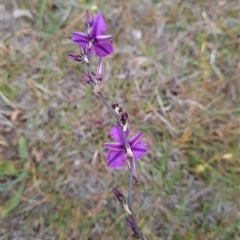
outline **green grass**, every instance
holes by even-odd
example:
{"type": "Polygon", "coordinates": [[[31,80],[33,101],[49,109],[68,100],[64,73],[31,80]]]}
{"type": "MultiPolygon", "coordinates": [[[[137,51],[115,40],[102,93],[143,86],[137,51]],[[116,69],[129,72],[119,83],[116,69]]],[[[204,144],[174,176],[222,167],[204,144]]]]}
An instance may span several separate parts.
{"type": "MultiPolygon", "coordinates": [[[[12,20],[10,27],[3,25],[3,51],[1,91],[4,95],[2,103],[1,157],[0,174],[2,239],[24,238],[55,239],[130,239],[131,232],[125,225],[125,214],[111,192],[112,186],[127,194],[128,168],[113,171],[107,168],[102,144],[109,139],[109,131],[115,120],[89,86],[82,84],[81,73],[87,70],[67,58],[67,52],[78,52],[78,46],[68,41],[71,31],[84,31],[83,17],[86,8],[94,13],[98,10],[102,11],[108,26],[107,34],[114,35],[115,53],[104,60],[104,79],[102,83],[102,91],[111,104],[118,102],[129,114],[130,135],[142,130],[150,151],[137,163],[139,183],[134,185],[134,207],[138,224],[148,239],[225,240],[239,238],[239,142],[238,119],[239,115],[238,50],[238,13],[237,1],[223,3],[203,1],[164,1],[120,3],[113,1],[77,1],[72,6],[64,1],[40,1],[36,3],[26,0],[19,2],[19,8],[31,11],[35,21],[24,18],[12,20]],[[137,29],[143,36],[138,40],[134,34],[137,29]]],[[[4,14],[10,14],[16,6],[4,1],[4,14]]]]}

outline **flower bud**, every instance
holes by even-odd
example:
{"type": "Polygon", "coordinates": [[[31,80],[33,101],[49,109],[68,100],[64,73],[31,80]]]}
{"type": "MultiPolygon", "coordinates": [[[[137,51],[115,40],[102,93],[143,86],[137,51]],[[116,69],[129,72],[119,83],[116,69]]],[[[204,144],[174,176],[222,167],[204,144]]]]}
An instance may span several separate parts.
{"type": "Polygon", "coordinates": [[[122,108],[116,103],[112,105],[113,108],[117,114],[121,113],[122,112],[122,108]]]}
{"type": "Polygon", "coordinates": [[[92,24],[92,19],[91,15],[87,9],[85,17],[85,23],[88,27],[89,26],[92,24]]]}
{"type": "Polygon", "coordinates": [[[126,222],[128,227],[132,229],[134,232],[134,226],[132,222],[132,221],[127,219],[126,222]]]}
{"type": "Polygon", "coordinates": [[[128,116],[127,112],[123,112],[121,115],[122,124],[125,125],[127,124],[128,120],[128,116]]]}
{"type": "Polygon", "coordinates": [[[119,107],[118,103],[116,103],[111,106],[115,109],[119,107]]]}
{"type": "Polygon", "coordinates": [[[113,188],[113,192],[119,201],[119,202],[123,202],[124,198],[125,198],[123,194],[119,191],[117,190],[119,189],[113,188]]]}
{"type": "Polygon", "coordinates": [[[80,55],[79,55],[72,53],[68,53],[68,57],[75,61],[82,63],[83,63],[83,62],[88,64],[89,62],[88,58],[87,57],[81,49],[80,48],[80,53],[81,51],[80,55]]]}
{"type": "Polygon", "coordinates": [[[68,57],[75,61],[82,62],[83,62],[82,56],[80,55],[74,54],[72,53],[68,53],[68,57]]]}
{"type": "Polygon", "coordinates": [[[103,77],[102,61],[102,60],[101,56],[99,59],[97,71],[97,76],[96,76],[98,81],[101,81],[103,77]]]}
{"type": "Polygon", "coordinates": [[[135,239],[139,239],[139,237],[135,229],[134,225],[132,221],[127,219],[126,221],[127,225],[133,232],[132,237],[137,238],[135,239]]]}
{"type": "Polygon", "coordinates": [[[90,76],[86,73],[84,72],[83,71],[82,78],[85,82],[89,84],[90,80],[90,76]]]}

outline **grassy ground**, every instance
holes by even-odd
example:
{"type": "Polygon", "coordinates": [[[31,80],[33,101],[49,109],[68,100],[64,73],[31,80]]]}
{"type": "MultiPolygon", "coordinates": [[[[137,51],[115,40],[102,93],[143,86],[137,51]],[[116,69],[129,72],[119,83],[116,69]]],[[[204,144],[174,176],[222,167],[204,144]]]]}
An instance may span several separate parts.
{"type": "Polygon", "coordinates": [[[108,112],[98,97],[94,95],[90,86],[83,85],[80,78],[83,67],[68,59],[66,55],[69,51],[78,52],[78,47],[69,40],[70,32],[84,30],[83,18],[86,8],[93,13],[100,9],[108,24],[107,34],[114,34],[115,53],[104,60],[104,80],[102,86],[103,92],[111,103],[117,102],[129,113],[131,133],[142,130],[150,151],[138,162],[139,184],[134,185],[135,198],[134,205],[138,222],[144,235],[151,239],[178,240],[182,239],[215,240],[240,240],[239,191],[239,87],[238,54],[239,32],[239,1],[196,0],[128,1],[57,1],[10,1],[4,0],[1,5],[1,117],[1,186],[1,239],[87,239],[95,240],[130,239],[131,232],[127,229],[124,221],[126,217],[111,191],[114,186],[126,194],[128,169],[112,171],[106,167],[103,142],[109,140],[108,133],[115,120],[108,112]]]}

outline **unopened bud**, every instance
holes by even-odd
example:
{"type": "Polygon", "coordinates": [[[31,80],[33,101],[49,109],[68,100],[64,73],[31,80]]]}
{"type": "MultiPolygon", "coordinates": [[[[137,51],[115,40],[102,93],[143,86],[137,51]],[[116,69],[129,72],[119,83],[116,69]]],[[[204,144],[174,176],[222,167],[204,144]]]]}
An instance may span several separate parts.
{"type": "Polygon", "coordinates": [[[128,120],[128,116],[127,112],[123,112],[121,115],[122,124],[125,125],[127,124],[128,120]]]}
{"type": "Polygon", "coordinates": [[[115,109],[119,107],[118,103],[116,103],[111,106],[115,109]]]}
{"type": "Polygon", "coordinates": [[[132,237],[137,238],[135,239],[139,239],[139,237],[135,229],[134,225],[132,221],[127,219],[126,221],[127,225],[133,232],[132,237]]]}
{"type": "Polygon", "coordinates": [[[101,81],[103,77],[103,73],[102,62],[102,58],[100,57],[99,59],[97,71],[97,76],[96,76],[98,81],[101,81]]]}
{"type": "Polygon", "coordinates": [[[90,80],[90,76],[86,73],[84,72],[83,71],[82,78],[85,82],[89,84],[90,80]]]}
{"type": "Polygon", "coordinates": [[[92,19],[91,15],[87,9],[85,17],[85,23],[88,27],[89,26],[92,24],[92,19]]]}
{"type": "MultiPolygon", "coordinates": [[[[126,221],[127,225],[133,232],[132,237],[136,238],[134,239],[139,239],[140,236],[138,234],[136,230],[132,220],[127,219],[126,221]]],[[[142,236],[144,240],[148,240],[146,237],[142,236]]]]}
{"type": "Polygon", "coordinates": [[[133,213],[131,212],[126,201],[126,199],[122,193],[115,188],[113,188],[113,191],[115,195],[121,204],[124,210],[130,215],[133,213]]]}
{"type": "Polygon", "coordinates": [[[119,201],[119,202],[123,202],[123,201],[125,197],[124,196],[118,189],[114,188],[113,187],[113,192],[119,201]]]}
{"type": "Polygon", "coordinates": [[[118,107],[120,106],[116,103],[112,105],[113,108],[117,114],[118,114],[122,112],[122,108],[120,107],[118,107]]]}
{"type": "Polygon", "coordinates": [[[83,48],[81,46],[80,50],[80,54],[79,55],[72,53],[68,53],[68,57],[75,61],[82,63],[87,63],[88,65],[89,61],[87,57],[84,52],[83,48]]]}
{"type": "Polygon", "coordinates": [[[127,219],[126,222],[128,227],[134,231],[135,230],[134,225],[132,221],[127,219]]]}
{"type": "Polygon", "coordinates": [[[75,61],[82,62],[83,62],[83,59],[81,55],[74,54],[72,53],[68,53],[68,57],[75,61]]]}

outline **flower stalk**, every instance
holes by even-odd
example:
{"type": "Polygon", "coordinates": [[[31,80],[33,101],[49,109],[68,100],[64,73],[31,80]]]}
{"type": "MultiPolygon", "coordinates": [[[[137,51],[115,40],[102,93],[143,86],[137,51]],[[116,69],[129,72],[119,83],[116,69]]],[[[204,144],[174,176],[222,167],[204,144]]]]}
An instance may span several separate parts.
{"type": "Polygon", "coordinates": [[[92,19],[92,17],[88,10],[86,13],[85,20],[86,29],[87,33],[79,32],[73,32],[71,36],[72,40],[80,46],[80,54],[69,54],[69,58],[71,59],[87,65],[87,72],[82,75],[84,81],[92,86],[94,91],[100,98],[104,104],[117,120],[117,125],[111,128],[110,133],[111,138],[115,139],[117,141],[104,143],[104,147],[108,148],[107,157],[107,165],[111,168],[117,168],[122,166],[126,163],[129,169],[128,192],[128,202],[125,198],[118,190],[114,188],[113,191],[120,203],[131,219],[127,221],[127,225],[134,231],[133,236],[142,240],[146,240],[139,228],[136,221],[133,209],[133,198],[132,194],[133,182],[133,177],[138,183],[135,161],[141,157],[147,150],[145,142],[140,140],[143,134],[141,131],[129,138],[128,119],[128,115],[126,112],[122,112],[122,108],[118,104],[110,105],[104,96],[100,88],[100,84],[103,78],[103,71],[102,58],[113,52],[113,47],[110,41],[113,37],[110,35],[103,35],[108,27],[99,11],[92,19]],[[91,63],[90,58],[94,52],[99,58],[96,74],[93,73],[91,69],[91,63]]]}

